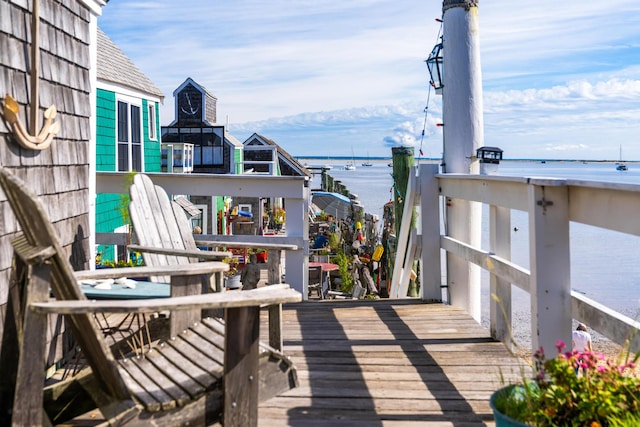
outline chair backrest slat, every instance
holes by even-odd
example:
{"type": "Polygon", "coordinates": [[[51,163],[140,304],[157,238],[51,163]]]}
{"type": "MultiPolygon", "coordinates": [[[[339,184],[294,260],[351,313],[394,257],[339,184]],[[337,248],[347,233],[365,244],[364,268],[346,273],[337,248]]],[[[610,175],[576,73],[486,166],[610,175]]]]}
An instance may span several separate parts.
{"type": "MultiPolygon", "coordinates": [[[[137,174],[134,178],[130,191],[131,202],[129,208],[137,243],[143,246],[190,250],[196,248],[190,224],[182,208],[176,203],[171,201],[165,191],[160,186],[155,186],[149,177],[143,174],[137,174]]],[[[191,262],[197,262],[197,259],[178,256],[147,253],[142,253],[146,265],[162,265],[183,264],[191,262]]]]}

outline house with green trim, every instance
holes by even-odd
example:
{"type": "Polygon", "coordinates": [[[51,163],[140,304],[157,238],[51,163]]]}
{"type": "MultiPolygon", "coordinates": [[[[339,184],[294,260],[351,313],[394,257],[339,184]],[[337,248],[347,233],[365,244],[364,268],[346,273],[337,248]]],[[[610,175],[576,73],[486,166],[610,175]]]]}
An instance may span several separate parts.
{"type": "MultiPolygon", "coordinates": [[[[96,122],[95,171],[144,172],[161,172],[160,106],[164,98],[163,93],[115,44],[99,27],[97,33],[97,47],[96,122]]],[[[106,194],[98,194],[96,198],[95,213],[95,229],[97,233],[120,232],[128,231],[128,196],[124,190],[122,195],[106,194]]],[[[103,260],[123,260],[127,257],[125,248],[111,245],[99,245],[96,249],[96,254],[101,256],[103,260]]]]}

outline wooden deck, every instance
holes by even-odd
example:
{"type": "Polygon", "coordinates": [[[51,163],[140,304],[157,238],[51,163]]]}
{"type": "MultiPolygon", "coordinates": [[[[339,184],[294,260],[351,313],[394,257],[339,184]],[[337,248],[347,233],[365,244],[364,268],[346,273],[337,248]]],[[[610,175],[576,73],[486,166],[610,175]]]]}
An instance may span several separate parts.
{"type": "Polygon", "coordinates": [[[488,401],[491,393],[501,386],[501,374],[507,380],[522,378],[524,368],[521,361],[509,355],[502,344],[491,339],[488,332],[461,310],[441,304],[424,304],[418,301],[398,300],[309,302],[286,306],[283,311],[284,350],[297,367],[300,387],[262,403],[259,408],[259,426],[315,426],[453,426],[457,427],[495,425],[488,401]]]}

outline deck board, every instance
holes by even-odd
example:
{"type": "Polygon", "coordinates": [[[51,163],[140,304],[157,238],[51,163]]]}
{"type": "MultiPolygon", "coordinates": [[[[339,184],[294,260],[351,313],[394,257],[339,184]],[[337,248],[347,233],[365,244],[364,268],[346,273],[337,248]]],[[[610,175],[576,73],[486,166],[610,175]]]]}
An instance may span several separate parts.
{"type": "MultiPolygon", "coordinates": [[[[363,300],[309,302],[286,306],[283,310],[284,353],[291,358],[297,369],[300,386],[259,405],[259,425],[263,427],[278,426],[316,427],[331,426],[441,426],[470,427],[495,425],[488,402],[491,393],[502,385],[501,376],[507,381],[521,379],[525,367],[520,359],[510,356],[503,345],[490,339],[489,332],[461,310],[442,304],[424,304],[417,301],[363,300]]],[[[264,318],[262,336],[266,333],[264,318]]]]}

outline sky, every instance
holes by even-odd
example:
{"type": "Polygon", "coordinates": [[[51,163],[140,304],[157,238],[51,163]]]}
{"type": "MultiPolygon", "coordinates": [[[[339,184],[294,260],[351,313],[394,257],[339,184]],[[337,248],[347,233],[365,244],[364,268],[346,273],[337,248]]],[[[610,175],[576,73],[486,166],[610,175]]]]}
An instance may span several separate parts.
{"type": "MultiPolygon", "coordinates": [[[[442,156],[441,97],[430,91],[426,58],[438,40],[443,3],[438,0],[262,0],[168,1],[109,0],[97,24],[165,94],[160,123],[167,126],[174,118],[173,92],[188,76],[217,96],[218,121],[242,142],[256,131],[275,141],[295,157],[320,156],[391,157],[391,146],[412,146],[426,157],[442,156]]],[[[640,160],[640,4],[637,0],[516,2],[505,0],[481,0],[478,7],[483,87],[485,145],[502,147],[505,158],[616,160],[640,160]]]]}

